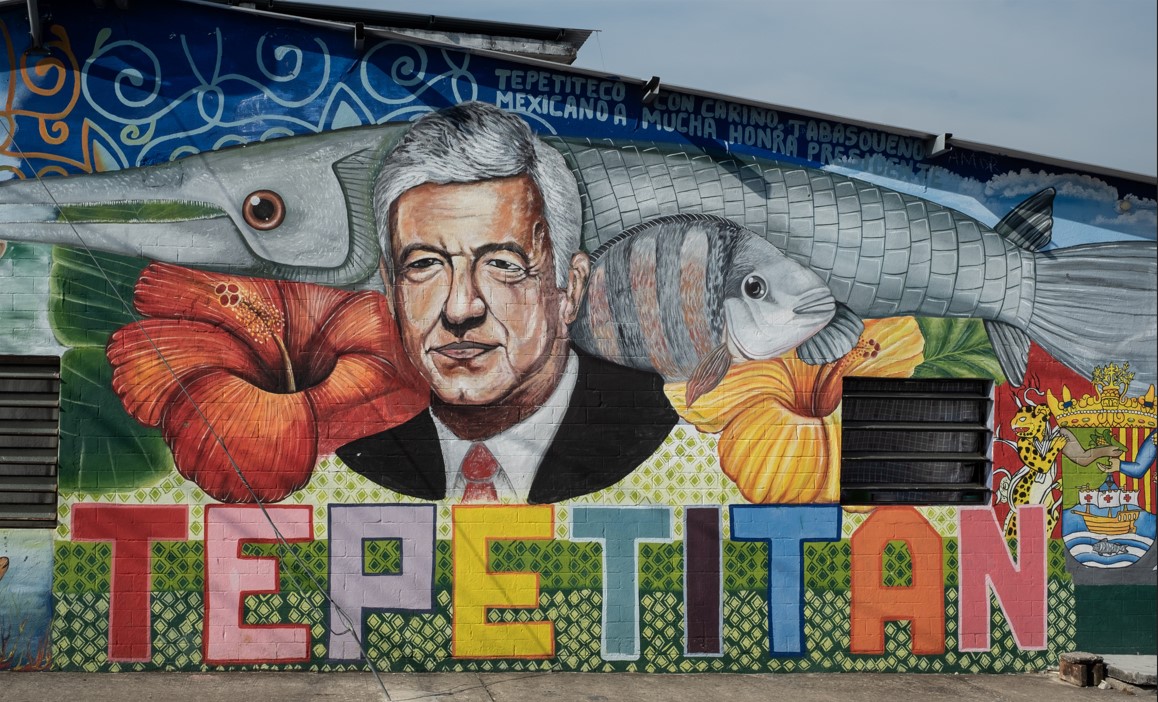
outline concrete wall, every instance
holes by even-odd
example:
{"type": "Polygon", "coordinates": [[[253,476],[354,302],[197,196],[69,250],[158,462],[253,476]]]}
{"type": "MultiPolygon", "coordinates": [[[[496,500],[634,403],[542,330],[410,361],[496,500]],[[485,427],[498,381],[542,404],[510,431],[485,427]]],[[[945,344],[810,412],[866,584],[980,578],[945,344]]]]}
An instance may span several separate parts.
{"type": "Polygon", "coordinates": [[[668,90],[645,106],[639,85],[414,44],[369,41],[357,54],[349,34],[231,12],[157,2],[128,12],[70,9],[46,29],[46,52],[26,54],[28,23],[16,9],[0,16],[5,61],[0,209],[0,353],[61,356],[59,519],[55,531],[0,530],[0,668],[79,670],[260,668],[417,670],[766,671],[1014,671],[1046,668],[1071,649],[1155,651],[1155,184],[958,148],[936,156],[916,137],[668,90]],[[993,380],[991,504],[841,508],[841,379],[854,376],[993,380]]]}

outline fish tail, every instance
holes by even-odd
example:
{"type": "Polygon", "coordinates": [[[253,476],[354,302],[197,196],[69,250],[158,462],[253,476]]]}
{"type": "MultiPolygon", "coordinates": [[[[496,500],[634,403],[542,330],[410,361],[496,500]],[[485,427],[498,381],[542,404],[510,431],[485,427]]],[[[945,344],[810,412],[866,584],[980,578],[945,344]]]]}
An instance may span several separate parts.
{"type": "Polygon", "coordinates": [[[1036,266],[1034,306],[1026,331],[1031,339],[1039,344],[1056,359],[1087,378],[1092,378],[1095,367],[1110,362],[1128,362],[1137,382],[1143,389],[1158,380],[1158,247],[1155,242],[1116,242],[1077,246],[1034,254],[1036,266]]]}

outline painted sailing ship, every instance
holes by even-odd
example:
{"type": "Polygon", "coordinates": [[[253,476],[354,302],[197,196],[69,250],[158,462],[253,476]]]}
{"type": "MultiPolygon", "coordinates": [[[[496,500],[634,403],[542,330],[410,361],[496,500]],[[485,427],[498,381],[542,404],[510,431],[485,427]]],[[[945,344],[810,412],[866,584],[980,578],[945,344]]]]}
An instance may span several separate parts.
{"type": "Polygon", "coordinates": [[[1113,486],[1102,485],[1107,489],[1092,489],[1087,484],[1078,489],[1078,504],[1070,510],[1074,513],[1081,516],[1090,532],[1114,536],[1137,532],[1137,519],[1144,513],[1138,506],[1139,490],[1122,490],[1108,478],[1107,483],[1113,486]],[[1096,514],[1093,509],[1100,510],[1096,514]]]}

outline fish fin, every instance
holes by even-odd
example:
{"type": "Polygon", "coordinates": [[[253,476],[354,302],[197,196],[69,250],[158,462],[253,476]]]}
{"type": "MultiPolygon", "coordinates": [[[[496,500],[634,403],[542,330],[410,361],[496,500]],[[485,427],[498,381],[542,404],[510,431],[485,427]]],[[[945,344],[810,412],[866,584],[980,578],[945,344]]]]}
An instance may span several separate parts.
{"type": "Polygon", "coordinates": [[[690,408],[698,398],[715,388],[722,381],[731,365],[731,356],[726,343],[718,346],[698,363],[686,385],[686,395],[685,400],[686,406],[690,408]]]}
{"type": "Polygon", "coordinates": [[[349,251],[346,262],[359,262],[370,270],[358,272],[362,279],[369,276],[378,265],[381,256],[374,202],[374,188],[381,159],[381,149],[373,148],[357,152],[335,162],[332,167],[346,199],[349,230],[349,251]]]}
{"type": "Polygon", "coordinates": [[[845,305],[837,303],[835,316],[830,322],[796,349],[798,358],[811,365],[819,365],[835,361],[847,354],[856,344],[864,328],[863,322],[859,316],[845,305]]]}
{"type": "Polygon", "coordinates": [[[992,347],[999,364],[1008,381],[1015,386],[1020,386],[1024,379],[1027,367],[1030,347],[1030,339],[1024,331],[1014,326],[993,320],[986,320],[984,324],[992,347]]]}
{"type": "Polygon", "coordinates": [[[1055,191],[1053,187],[1044,189],[1020,203],[994,226],[994,230],[1007,240],[1023,249],[1030,251],[1039,251],[1051,242],[1053,219],[1052,210],[1055,191]]]}
{"type": "Polygon", "coordinates": [[[1131,241],[1082,245],[1035,254],[1035,287],[1033,311],[1025,328],[1031,338],[1056,359],[1087,378],[1092,378],[1095,367],[1112,361],[1118,363],[1128,362],[1136,385],[1144,388],[1158,381],[1158,243],[1151,241],[1131,241]]]}

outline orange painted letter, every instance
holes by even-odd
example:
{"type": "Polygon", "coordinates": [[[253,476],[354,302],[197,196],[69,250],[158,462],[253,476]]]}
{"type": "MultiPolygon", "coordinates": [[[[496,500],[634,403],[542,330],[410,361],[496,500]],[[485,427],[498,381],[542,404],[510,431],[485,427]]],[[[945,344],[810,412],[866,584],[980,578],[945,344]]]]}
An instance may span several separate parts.
{"type": "Polygon", "coordinates": [[[907,507],[885,507],[876,509],[854,533],[851,540],[851,652],[859,654],[882,654],[885,649],[885,621],[910,621],[913,654],[929,655],[945,653],[945,612],[941,538],[934,528],[914,509],[907,507]],[[883,585],[882,553],[890,541],[903,541],[911,554],[912,568],[912,585],[887,587],[883,585]]]}

